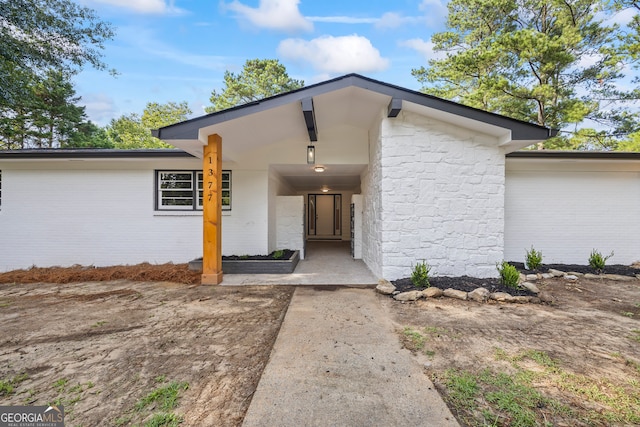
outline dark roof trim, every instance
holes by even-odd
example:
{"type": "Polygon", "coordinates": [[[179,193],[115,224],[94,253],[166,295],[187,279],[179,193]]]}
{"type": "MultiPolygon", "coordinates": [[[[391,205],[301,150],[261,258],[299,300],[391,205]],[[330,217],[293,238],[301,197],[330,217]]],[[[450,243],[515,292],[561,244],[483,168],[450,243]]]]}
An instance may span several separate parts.
{"type": "Polygon", "coordinates": [[[387,108],[387,117],[392,118],[394,118],[398,116],[402,108],[402,99],[396,98],[392,98],[387,108]]]}
{"type": "Polygon", "coordinates": [[[311,142],[317,141],[317,134],[318,134],[314,107],[313,102],[313,98],[304,98],[301,102],[302,110],[304,118],[310,141],[311,142]]]}
{"type": "Polygon", "coordinates": [[[595,159],[618,160],[640,160],[640,152],[624,152],[602,151],[567,151],[545,150],[533,150],[529,151],[518,151],[510,153],[505,156],[508,158],[541,159],[595,159]]]}
{"type": "Polygon", "coordinates": [[[25,149],[23,150],[0,150],[0,159],[67,159],[82,158],[86,159],[135,158],[195,158],[190,153],[177,149],[133,149],[129,150],[121,149],[25,149]]]}
{"type": "Polygon", "coordinates": [[[356,74],[347,75],[260,100],[213,113],[161,128],[152,134],[157,137],[164,140],[198,140],[198,132],[200,128],[213,125],[270,109],[304,99],[352,86],[369,90],[421,105],[511,130],[513,140],[543,140],[555,135],[558,131],[544,127],[466,106],[429,95],[372,79],[356,74]]]}

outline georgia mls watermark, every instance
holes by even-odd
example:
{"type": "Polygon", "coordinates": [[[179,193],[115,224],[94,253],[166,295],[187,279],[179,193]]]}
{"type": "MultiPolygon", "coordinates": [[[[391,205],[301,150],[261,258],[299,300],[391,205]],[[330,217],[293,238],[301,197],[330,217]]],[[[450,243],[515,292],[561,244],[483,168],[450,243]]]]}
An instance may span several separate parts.
{"type": "Polygon", "coordinates": [[[0,406],[0,427],[64,427],[64,410],[63,406],[0,406]]]}

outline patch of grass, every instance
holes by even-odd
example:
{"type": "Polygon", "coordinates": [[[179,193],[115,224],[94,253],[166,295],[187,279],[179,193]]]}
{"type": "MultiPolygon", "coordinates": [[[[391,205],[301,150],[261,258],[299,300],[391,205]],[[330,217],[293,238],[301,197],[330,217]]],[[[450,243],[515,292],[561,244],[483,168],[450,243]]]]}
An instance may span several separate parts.
{"type": "Polygon", "coordinates": [[[635,329],[631,331],[633,334],[631,337],[631,339],[635,341],[640,343],[640,329],[635,329]]]}
{"type": "Polygon", "coordinates": [[[178,406],[178,402],[179,392],[188,389],[188,382],[179,382],[173,381],[167,385],[156,389],[145,396],[135,405],[135,409],[139,411],[152,405],[154,405],[158,409],[165,411],[171,410],[178,406]]]}
{"type": "Polygon", "coordinates": [[[99,321],[94,324],[90,326],[93,328],[100,327],[107,323],[106,321],[99,321]]]}
{"type": "Polygon", "coordinates": [[[9,306],[11,305],[11,301],[0,301],[0,308],[10,307],[9,306]]]}
{"type": "Polygon", "coordinates": [[[177,407],[181,392],[188,389],[189,385],[187,382],[182,382],[172,381],[168,383],[165,375],[158,375],[154,380],[158,387],[146,395],[135,404],[133,408],[129,410],[113,421],[115,426],[132,425],[150,427],[158,427],[163,426],[172,427],[177,426],[183,422],[183,416],[169,412],[177,407]]]}
{"type": "Polygon", "coordinates": [[[58,393],[62,393],[64,392],[69,381],[69,380],[65,378],[62,378],[58,380],[53,384],[56,389],[57,389],[58,393]]]}
{"type": "Polygon", "coordinates": [[[427,288],[430,286],[429,279],[429,275],[431,270],[431,266],[424,260],[413,266],[411,277],[411,281],[414,286],[420,288],[427,288]]]}
{"type": "MultiPolygon", "coordinates": [[[[508,372],[500,371],[499,367],[486,368],[475,371],[447,371],[443,381],[446,388],[446,400],[459,416],[458,420],[465,425],[474,426],[498,425],[503,426],[550,426],[549,419],[570,424],[578,419],[581,425],[640,425],[640,378],[632,375],[627,380],[614,382],[600,376],[593,378],[571,372],[564,368],[561,363],[546,352],[538,350],[527,350],[511,355],[502,349],[495,348],[495,360],[509,362],[513,369],[508,372]],[[568,402],[582,402],[574,407],[570,407],[547,395],[542,391],[558,389],[568,402]],[[541,391],[537,389],[538,385],[545,386],[541,391]]],[[[627,365],[635,368],[640,376],[640,363],[623,359],[627,365]]]]}
{"type": "Polygon", "coordinates": [[[501,283],[507,287],[516,288],[518,287],[519,281],[520,276],[518,271],[515,266],[513,266],[504,260],[501,264],[497,264],[496,267],[499,273],[501,283]]]}
{"type": "Polygon", "coordinates": [[[405,337],[404,341],[405,345],[408,349],[413,351],[422,350],[424,347],[426,339],[420,332],[413,329],[409,327],[405,327],[403,331],[403,336],[405,337]]]}
{"type": "Polygon", "coordinates": [[[620,314],[626,317],[632,318],[634,317],[634,313],[632,312],[621,312],[620,314]]]}
{"type": "Polygon", "coordinates": [[[0,380],[0,396],[8,396],[14,393],[16,387],[28,378],[28,376],[26,373],[22,373],[15,376],[11,379],[4,380],[0,380]]]}
{"type": "Polygon", "coordinates": [[[183,422],[183,417],[172,413],[157,413],[159,414],[154,414],[152,418],[143,425],[146,427],[175,427],[183,422]]]}
{"type": "Polygon", "coordinates": [[[277,250],[273,252],[273,258],[276,259],[281,259],[284,255],[284,250],[277,250]]]}

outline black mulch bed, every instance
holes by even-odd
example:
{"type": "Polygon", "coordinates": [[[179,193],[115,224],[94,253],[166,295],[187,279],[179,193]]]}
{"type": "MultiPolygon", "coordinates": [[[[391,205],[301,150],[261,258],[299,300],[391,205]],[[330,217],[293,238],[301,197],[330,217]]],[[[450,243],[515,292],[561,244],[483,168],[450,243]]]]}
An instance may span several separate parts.
{"type": "MultiPolygon", "coordinates": [[[[525,274],[533,274],[543,272],[548,272],[549,269],[554,269],[565,272],[576,272],[585,274],[587,273],[598,274],[598,271],[587,265],[561,264],[543,264],[537,271],[526,270],[524,263],[514,262],[508,262],[517,268],[521,272],[525,274]]],[[[606,265],[604,269],[603,273],[630,276],[635,276],[636,274],[640,274],[640,269],[635,268],[623,265],[606,265]]]]}
{"type": "Polygon", "coordinates": [[[245,255],[237,256],[239,255],[223,256],[222,259],[225,260],[281,260],[279,261],[289,260],[293,255],[295,251],[285,249],[282,256],[278,258],[273,257],[275,252],[273,252],[267,255],[245,255]]]}
{"type": "MultiPolygon", "coordinates": [[[[463,276],[461,277],[434,277],[429,279],[430,286],[445,289],[450,288],[467,292],[470,292],[479,287],[483,287],[487,289],[491,292],[504,292],[514,296],[535,296],[535,294],[525,289],[515,289],[502,285],[499,279],[483,279],[463,276]]],[[[554,269],[566,272],[573,272],[598,274],[598,271],[589,266],[568,264],[543,264],[537,271],[526,270],[524,263],[514,262],[509,263],[514,266],[523,274],[533,274],[546,272],[550,269],[554,269]]],[[[607,274],[614,274],[626,276],[634,276],[640,273],[640,269],[635,268],[623,265],[607,265],[603,272],[607,274]]],[[[414,286],[409,277],[392,281],[398,292],[403,292],[422,289],[414,286]]]]}
{"type": "MultiPolygon", "coordinates": [[[[492,292],[504,292],[514,296],[536,296],[533,293],[525,289],[515,289],[502,285],[498,279],[483,279],[464,276],[460,277],[434,277],[429,279],[430,287],[437,287],[444,290],[450,288],[467,292],[470,292],[482,286],[492,292]]],[[[414,290],[419,290],[424,289],[415,287],[409,277],[392,281],[397,291],[404,292],[414,290]]]]}

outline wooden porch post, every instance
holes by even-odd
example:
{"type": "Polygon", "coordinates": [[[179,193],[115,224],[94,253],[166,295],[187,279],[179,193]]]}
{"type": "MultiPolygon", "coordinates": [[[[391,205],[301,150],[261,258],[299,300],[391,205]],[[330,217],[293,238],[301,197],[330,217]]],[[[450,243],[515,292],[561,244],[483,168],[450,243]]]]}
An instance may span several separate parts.
{"type": "Polygon", "coordinates": [[[208,136],[208,145],[204,147],[203,154],[203,269],[201,279],[201,284],[216,285],[222,282],[223,275],[222,268],[221,236],[222,228],[222,200],[221,196],[222,166],[222,139],[218,134],[208,136]]]}

